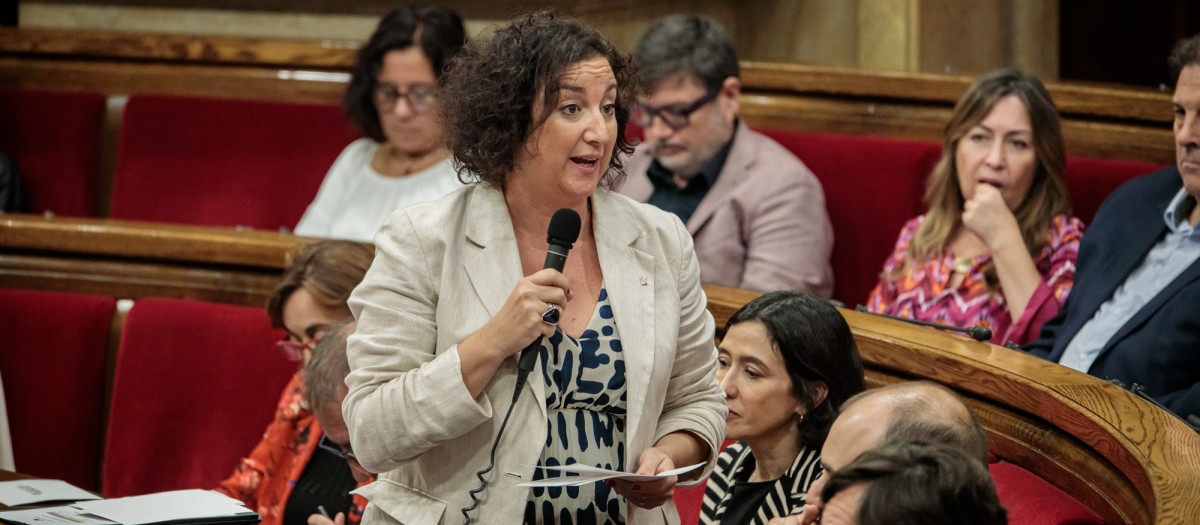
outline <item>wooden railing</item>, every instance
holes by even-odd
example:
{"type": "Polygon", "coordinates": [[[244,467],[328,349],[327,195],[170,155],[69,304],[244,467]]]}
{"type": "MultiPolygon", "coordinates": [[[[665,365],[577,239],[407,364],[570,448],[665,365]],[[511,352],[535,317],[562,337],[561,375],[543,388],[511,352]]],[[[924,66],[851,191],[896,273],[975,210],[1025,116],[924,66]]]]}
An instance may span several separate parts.
{"type": "MultiPolygon", "coordinates": [[[[1193,523],[1200,510],[1200,436],[1170,414],[1109,383],[1012,350],[853,311],[842,310],[856,338],[872,386],[921,378],[945,384],[968,398],[987,428],[990,448],[997,456],[1022,466],[1071,494],[1111,523],[1154,524],[1193,523]]],[[[24,215],[0,215],[0,287],[80,292],[126,298],[161,296],[261,306],[286,264],[287,254],[312,241],[287,234],[100,220],[54,219],[24,215]]],[[[705,285],[709,306],[719,326],[757,293],[705,285]]]]}
{"type": "MultiPolygon", "coordinates": [[[[338,104],[359,42],[346,41],[274,39],[0,28],[0,87],[97,91],[113,95],[156,93],[338,104]]],[[[742,64],[743,96],[741,101],[742,115],[751,126],[784,129],[939,141],[952,106],[971,80],[960,76],[883,72],[813,66],[746,62],[742,64]]],[[[1072,83],[1048,83],[1048,87],[1061,111],[1068,154],[1169,164],[1174,162],[1170,94],[1153,90],[1072,83]]]]}
{"type": "MultiPolygon", "coordinates": [[[[855,336],[865,367],[869,387],[911,380],[928,380],[944,384],[966,397],[987,429],[990,452],[1025,468],[1074,496],[1110,523],[1149,524],[1194,523],[1200,507],[1200,435],[1166,411],[1110,383],[1011,349],[850,310],[842,310],[855,336]]],[[[756,293],[706,286],[710,308],[721,327],[733,311],[756,293]]]]}

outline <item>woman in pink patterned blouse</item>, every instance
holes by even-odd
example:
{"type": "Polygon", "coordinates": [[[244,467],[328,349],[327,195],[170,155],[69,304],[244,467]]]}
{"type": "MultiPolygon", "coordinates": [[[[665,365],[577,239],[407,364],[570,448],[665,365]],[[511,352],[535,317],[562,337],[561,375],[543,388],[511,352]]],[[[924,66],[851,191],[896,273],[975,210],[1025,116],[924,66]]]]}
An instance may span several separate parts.
{"type": "Polygon", "coordinates": [[[1065,155],[1057,109],[1043,85],[1035,78],[1007,67],[978,77],[958,101],[946,130],[942,157],[929,178],[926,190],[927,213],[906,223],[867,304],[869,311],[957,326],[985,326],[993,331],[992,343],[1014,342],[1022,344],[1037,338],[1041,324],[1056,313],[1072,287],[1079,240],[1083,232],[1083,222],[1069,215],[1070,205],[1065,182],[1065,155]]]}

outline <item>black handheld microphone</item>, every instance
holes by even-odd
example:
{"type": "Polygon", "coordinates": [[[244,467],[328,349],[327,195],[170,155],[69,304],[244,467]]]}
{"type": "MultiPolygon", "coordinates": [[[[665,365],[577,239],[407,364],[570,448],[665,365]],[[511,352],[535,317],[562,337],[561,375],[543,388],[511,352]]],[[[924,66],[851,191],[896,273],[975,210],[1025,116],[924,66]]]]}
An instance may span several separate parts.
{"type": "MultiPolygon", "coordinates": [[[[541,335],[523,349],[518,361],[518,370],[512,399],[491,448],[489,466],[476,472],[476,476],[480,483],[478,487],[468,492],[473,504],[460,510],[466,525],[471,524],[470,512],[476,508],[479,502],[478,494],[482,493],[489,486],[485,475],[494,468],[496,451],[509,419],[526,382],[528,376],[535,366],[542,338],[541,335]]],[[[548,248],[543,269],[552,268],[560,272],[563,270],[568,253],[580,233],[581,225],[580,215],[573,210],[564,208],[556,211],[549,223],[547,236],[548,248]]]]}
{"type": "MultiPolygon", "coordinates": [[[[548,247],[543,269],[552,268],[560,272],[564,269],[566,258],[574,243],[578,238],[581,227],[581,219],[577,212],[568,208],[563,208],[556,211],[549,223],[547,234],[548,247]]],[[[529,372],[533,370],[542,340],[540,336],[523,349],[518,362],[519,371],[529,372]]]]}
{"type": "Polygon", "coordinates": [[[959,332],[963,333],[975,340],[985,342],[991,339],[993,334],[990,329],[981,326],[961,327],[937,323],[923,321],[900,317],[877,313],[868,311],[864,305],[857,305],[856,311],[918,325],[959,332]]]}

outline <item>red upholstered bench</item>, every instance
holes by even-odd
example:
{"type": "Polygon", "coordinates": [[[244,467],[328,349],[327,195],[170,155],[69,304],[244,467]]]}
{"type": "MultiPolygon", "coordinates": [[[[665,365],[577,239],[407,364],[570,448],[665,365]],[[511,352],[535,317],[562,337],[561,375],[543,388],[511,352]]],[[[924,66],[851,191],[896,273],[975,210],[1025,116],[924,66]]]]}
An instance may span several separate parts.
{"type": "Polygon", "coordinates": [[[1071,195],[1074,214],[1086,224],[1090,223],[1099,207],[1111,192],[1128,180],[1157,171],[1165,166],[1150,163],[1079,157],[1069,157],[1067,161],[1066,176],[1069,194],[1071,195]]]}
{"type": "Polygon", "coordinates": [[[45,478],[60,479],[90,490],[98,489],[103,428],[106,346],[115,304],[113,298],[40,291],[0,289],[0,332],[3,338],[0,354],[0,376],[3,382],[16,468],[20,472],[45,478]]]}
{"type": "Polygon", "coordinates": [[[0,152],[12,157],[23,177],[32,211],[37,213],[51,211],[58,215],[81,217],[95,216],[100,132],[105,106],[105,97],[97,93],[0,90],[0,152]]]}
{"type": "Polygon", "coordinates": [[[991,463],[988,468],[995,482],[999,499],[1008,511],[1008,523],[1015,525],[1087,525],[1102,524],[1103,520],[1097,514],[1063,491],[1027,470],[1017,465],[1009,463],[991,463]]]}
{"type": "Polygon", "coordinates": [[[834,298],[851,307],[865,302],[870,291],[878,281],[878,275],[903,224],[923,210],[923,191],[925,180],[940,157],[940,145],[935,143],[887,139],[872,137],[769,130],[760,130],[797,155],[814,173],[822,184],[834,233],[832,261],[835,277],[834,298]]]}
{"type": "Polygon", "coordinates": [[[282,330],[273,330],[264,309],[171,299],[138,299],[126,317],[114,378],[103,472],[103,491],[107,498],[186,488],[211,488],[231,474],[239,459],[251,451],[272,419],[281,391],[298,368],[275,351],[274,343],[282,338],[282,330]]]}
{"type": "Polygon", "coordinates": [[[133,95],[126,104],[118,150],[111,209],[112,218],[217,226],[244,226],[263,229],[293,228],[315,195],[326,172],[342,149],[359,135],[347,124],[339,106],[239,100],[133,95]]]}

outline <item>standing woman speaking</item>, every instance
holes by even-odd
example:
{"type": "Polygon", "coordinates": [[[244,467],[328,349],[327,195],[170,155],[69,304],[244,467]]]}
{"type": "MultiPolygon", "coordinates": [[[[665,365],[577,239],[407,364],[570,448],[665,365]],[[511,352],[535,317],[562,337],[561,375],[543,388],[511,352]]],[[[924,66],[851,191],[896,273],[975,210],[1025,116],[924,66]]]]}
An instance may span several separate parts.
{"type": "Polygon", "coordinates": [[[458,166],[481,181],[435,202],[392,213],[377,238],[377,259],[350,301],[359,328],[349,342],[349,392],[343,408],[357,458],[380,479],[360,491],[370,500],[365,523],[462,523],[465,516],[486,523],[665,523],[675,513],[671,499],[675,484],[699,481],[710,470],[723,435],[726,409],[715,373],[714,322],[708,311],[690,236],[675,216],[611,192],[607,187],[622,175],[619,155],[632,151],[624,136],[634,89],[628,60],[589,26],[547,12],[520,17],[488,40],[470,43],[450,67],[443,94],[450,146],[458,166]],[[704,461],[706,468],[649,482],[592,483],[567,489],[530,489],[517,484],[550,475],[534,467],[576,463],[639,473],[658,473],[704,461]],[[582,228],[561,272],[543,268],[550,217],[563,207],[577,212],[582,228]],[[513,402],[519,353],[540,337],[537,359],[525,390],[513,402]],[[557,324],[547,312],[559,309],[557,324]],[[499,434],[511,407],[511,420],[499,434]]]}

